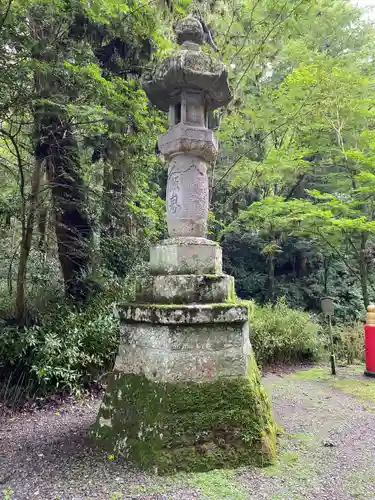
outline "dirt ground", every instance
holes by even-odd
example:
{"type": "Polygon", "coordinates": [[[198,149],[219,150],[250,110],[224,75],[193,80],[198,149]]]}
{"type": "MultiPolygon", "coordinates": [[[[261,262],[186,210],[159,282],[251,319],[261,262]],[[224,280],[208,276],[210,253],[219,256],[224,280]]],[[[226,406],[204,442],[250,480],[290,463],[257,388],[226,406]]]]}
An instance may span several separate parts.
{"type": "Polygon", "coordinates": [[[284,373],[278,370],[264,377],[264,383],[271,396],[275,418],[283,430],[280,437],[278,463],[265,469],[242,469],[234,471],[217,471],[201,474],[182,474],[162,478],[137,471],[124,463],[94,447],[87,438],[87,430],[96,415],[100,401],[96,398],[79,401],[64,401],[60,405],[23,413],[6,412],[0,415],[0,491],[4,500],[44,499],[79,500],[101,499],[105,500],[134,499],[150,500],[177,499],[263,499],[272,500],[317,499],[322,500],[375,499],[375,380],[363,377],[363,366],[339,367],[337,377],[330,377],[328,367],[316,367],[284,373]]]}

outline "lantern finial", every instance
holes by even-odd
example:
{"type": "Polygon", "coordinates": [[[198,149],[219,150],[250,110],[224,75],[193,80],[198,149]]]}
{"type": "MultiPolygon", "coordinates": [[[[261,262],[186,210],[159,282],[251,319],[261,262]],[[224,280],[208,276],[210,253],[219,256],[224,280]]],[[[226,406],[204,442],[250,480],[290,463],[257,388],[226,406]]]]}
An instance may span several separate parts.
{"type": "Polygon", "coordinates": [[[186,42],[190,42],[202,45],[204,41],[204,33],[202,24],[199,20],[192,16],[188,16],[177,23],[175,30],[177,41],[181,46],[186,42]]]}

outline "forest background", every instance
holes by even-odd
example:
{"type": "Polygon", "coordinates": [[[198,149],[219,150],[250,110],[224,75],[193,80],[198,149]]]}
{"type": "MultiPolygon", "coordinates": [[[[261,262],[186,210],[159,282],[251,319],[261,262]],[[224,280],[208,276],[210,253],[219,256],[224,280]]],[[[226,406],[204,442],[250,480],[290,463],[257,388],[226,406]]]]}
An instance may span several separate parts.
{"type": "Polygon", "coordinates": [[[155,146],[158,135],[167,129],[167,117],[148,103],[141,83],[161,59],[174,50],[173,23],[190,12],[203,20],[214,42],[203,49],[214,52],[227,64],[234,98],[228,107],[211,117],[211,125],[220,141],[220,156],[210,172],[210,236],[223,246],[226,272],[235,277],[238,298],[250,301],[251,339],[260,365],[321,357],[326,344],[324,321],[320,316],[320,299],[327,294],[335,298],[335,343],[338,356],[350,362],[362,356],[364,309],[375,296],[375,115],[374,28],[363,12],[345,0],[24,0],[0,0],[0,235],[0,399],[14,404],[62,390],[78,393],[98,382],[111,367],[117,346],[118,322],[112,304],[133,298],[135,281],[146,274],[149,246],[166,235],[165,209],[166,167],[155,146]]]}

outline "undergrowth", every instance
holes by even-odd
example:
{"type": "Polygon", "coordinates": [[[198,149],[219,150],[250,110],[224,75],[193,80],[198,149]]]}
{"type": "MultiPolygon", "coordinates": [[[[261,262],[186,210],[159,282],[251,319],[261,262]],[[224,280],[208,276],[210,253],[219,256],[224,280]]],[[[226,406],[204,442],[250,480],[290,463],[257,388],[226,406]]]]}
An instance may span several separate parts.
{"type": "Polygon", "coordinates": [[[47,309],[36,324],[20,327],[2,321],[0,340],[0,381],[0,401],[15,406],[21,404],[28,399],[42,398],[56,392],[66,392],[78,395],[82,389],[86,388],[97,382],[106,371],[110,370],[113,365],[118,343],[119,321],[114,310],[114,303],[129,299],[133,287],[126,281],[112,281],[86,307],[73,309],[62,300],[60,304],[56,303],[52,309],[47,309]]]}
{"type": "Polygon", "coordinates": [[[263,366],[273,363],[281,363],[290,364],[299,361],[319,359],[323,351],[323,343],[320,333],[320,328],[318,323],[312,320],[308,313],[298,310],[290,308],[284,299],[279,299],[275,305],[269,304],[261,307],[254,302],[249,302],[249,312],[250,334],[251,341],[258,363],[263,366]]]}

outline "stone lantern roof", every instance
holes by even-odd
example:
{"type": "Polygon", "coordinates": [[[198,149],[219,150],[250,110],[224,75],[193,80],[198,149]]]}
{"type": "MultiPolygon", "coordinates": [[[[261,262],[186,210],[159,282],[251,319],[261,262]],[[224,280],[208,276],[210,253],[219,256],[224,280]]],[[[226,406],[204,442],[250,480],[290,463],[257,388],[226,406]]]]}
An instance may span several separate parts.
{"type": "Polygon", "coordinates": [[[200,47],[204,40],[204,34],[201,22],[193,16],[189,16],[177,23],[175,30],[177,41],[180,46],[176,53],[164,60],[150,79],[144,81],[144,89],[149,99],[155,106],[164,111],[168,111],[170,105],[174,103],[177,95],[182,91],[203,92],[208,111],[227,105],[232,97],[228,84],[227,71],[226,67],[221,61],[202,51],[200,47]]]}

